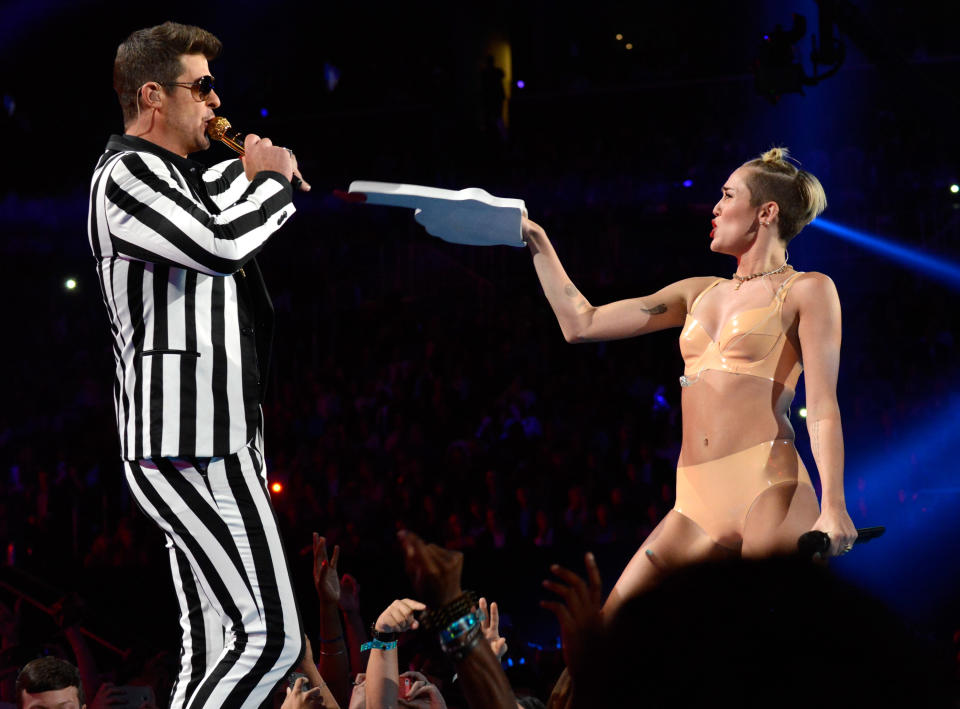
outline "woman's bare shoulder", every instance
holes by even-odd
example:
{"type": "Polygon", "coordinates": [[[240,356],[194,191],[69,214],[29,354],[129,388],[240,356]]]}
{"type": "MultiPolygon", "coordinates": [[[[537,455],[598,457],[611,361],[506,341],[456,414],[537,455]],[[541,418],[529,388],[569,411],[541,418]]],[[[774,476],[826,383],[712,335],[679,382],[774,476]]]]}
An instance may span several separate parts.
{"type": "Polygon", "coordinates": [[[816,321],[833,322],[839,322],[841,307],[839,296],[836,286],[830,277],[820,272],[805,272],[798,277],[787,298],[787,306],[794,308],[799,315],[816,321]]]}
{"type": "Polygon", "coordinates": [[[834,281],[824,273],[815,271],[801,272],[792,288],[794,298],[801,300],[827,298],[831,300],[839,300],[838,293],[834,281]]]}

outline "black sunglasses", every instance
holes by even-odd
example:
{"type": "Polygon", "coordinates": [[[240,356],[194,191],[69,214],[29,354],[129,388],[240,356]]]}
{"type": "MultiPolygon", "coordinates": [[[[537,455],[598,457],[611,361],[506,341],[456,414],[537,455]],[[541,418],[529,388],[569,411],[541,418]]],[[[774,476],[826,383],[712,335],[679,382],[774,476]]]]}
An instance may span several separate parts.
{"type": "Polygon", "coordinates": [[[206,75],[191,83],[179,82],[157,82],[164,86],[176,86],[190,88],[194,98],[198,101],[204,101],[215,88],[214,76],[206,75]]]}

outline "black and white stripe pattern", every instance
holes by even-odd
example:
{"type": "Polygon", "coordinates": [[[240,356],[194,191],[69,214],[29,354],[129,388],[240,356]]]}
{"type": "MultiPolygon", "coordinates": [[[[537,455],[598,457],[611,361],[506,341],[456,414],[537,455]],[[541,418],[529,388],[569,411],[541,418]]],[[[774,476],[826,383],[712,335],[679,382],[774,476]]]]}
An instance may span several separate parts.
{"type": "Polygon", "coordinates": [[[204,677],[208,667],[213,667],[217,662],[225,644],[225,633],[219,614],[207,598],[183,551],[177,548],[172,539],[168,537],[167,544],[170,554],[172,576],[176,581],[177,595],[180,611],[180,624],[182,637],[181,650],[181,667],[171,694],[170,707],[184,707],[204,677]]]}
{"type": "Polygon", "coordinates": [[[302,626],[276,521],[269,499],[262,455],[252,444],[234,454],[201,462],[181,458],[125,461],[126,479],[139,506],[165,531],[171,551],[171,565],[180,605],[183,642],[180,673],[171,698],[171,709],[222,707],[252,709],[261,705],[300,657],[303,650],[302,626]]]}
{"type": "Polygon", "coordinates": [[[187,456],[222,456],[239,450],[252,439],[259,421],[261,353],[258,357],[258,330],[269,329],[271,324],[258,321],[258,314],[270,305],[252,258],[294,211],[291,185],[282,175],[264,171],[248,182],[239,160],[232,160],[203,172],[199,165],[132,136],[113,137],[98,164],[91,185],[89,235],[113,335],[116,370],[114,397],[123,459],[187,456]],[[256,270],[256,278],[249,278],[243,268],[256,270]]]}

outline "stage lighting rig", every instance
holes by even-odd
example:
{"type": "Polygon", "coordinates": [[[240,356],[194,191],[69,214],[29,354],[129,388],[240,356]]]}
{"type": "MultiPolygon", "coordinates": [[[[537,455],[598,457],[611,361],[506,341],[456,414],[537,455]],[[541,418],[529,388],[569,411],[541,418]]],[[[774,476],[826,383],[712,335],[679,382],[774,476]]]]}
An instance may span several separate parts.
{"type": "Polygon", "coordinates": [[[807,25],[805,16],[794,13],[792,27],[787,31],[779,24],[770,32],[763,37],[754,66],[755,86],[758,93],[774,105],[784,93],[803,93],[803,87],[816,85],[820,81],[834,75],[840,68],[845,58],[845,45],[833,35],[838,0],[817,0],[819,9],[818,27],[819,31],[819,42],[816,34],[811,37],[812,48],[810,57],[813,64],[813,75],[808,75],[803,66],[800,53],[796,46],[806,33],[807,25]],[[828,67],[821,73],[817,73],[820,66],[828,67]]]}
{"type": "Polygon", "coordinates": [[[797,57],[797,52],[794,45],[806,34],[806,20],[804,16],[794,13],[793,18],[793,25],[788,32],[778,23],[773,31],[765,35],[759,49],[759,54],[754,63],[755,86],[758,93],[772,103],[776,103],[783,93],[803,93],[802,88],[808,81],[802,65],[797,57]]]}

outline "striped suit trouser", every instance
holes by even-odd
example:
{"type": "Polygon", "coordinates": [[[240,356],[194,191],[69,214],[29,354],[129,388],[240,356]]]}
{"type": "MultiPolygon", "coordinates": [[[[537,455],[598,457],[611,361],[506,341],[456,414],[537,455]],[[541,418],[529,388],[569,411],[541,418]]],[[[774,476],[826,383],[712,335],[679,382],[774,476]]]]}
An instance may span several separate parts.
{"type": "Polygon", "coordinates": [[[252,709],[267,704],[276,685],[301,658],[303,650],[302,625],[277,524],[267,490],[264,458],[257,446],[251,444],[227,457],[203,459],[165,458],[125,461],[126,479],[138,504],[165,532],[179,605],[182,634],[181,667],[171,695],[170,709],[193,709],[218,707],[252,709]]]}

